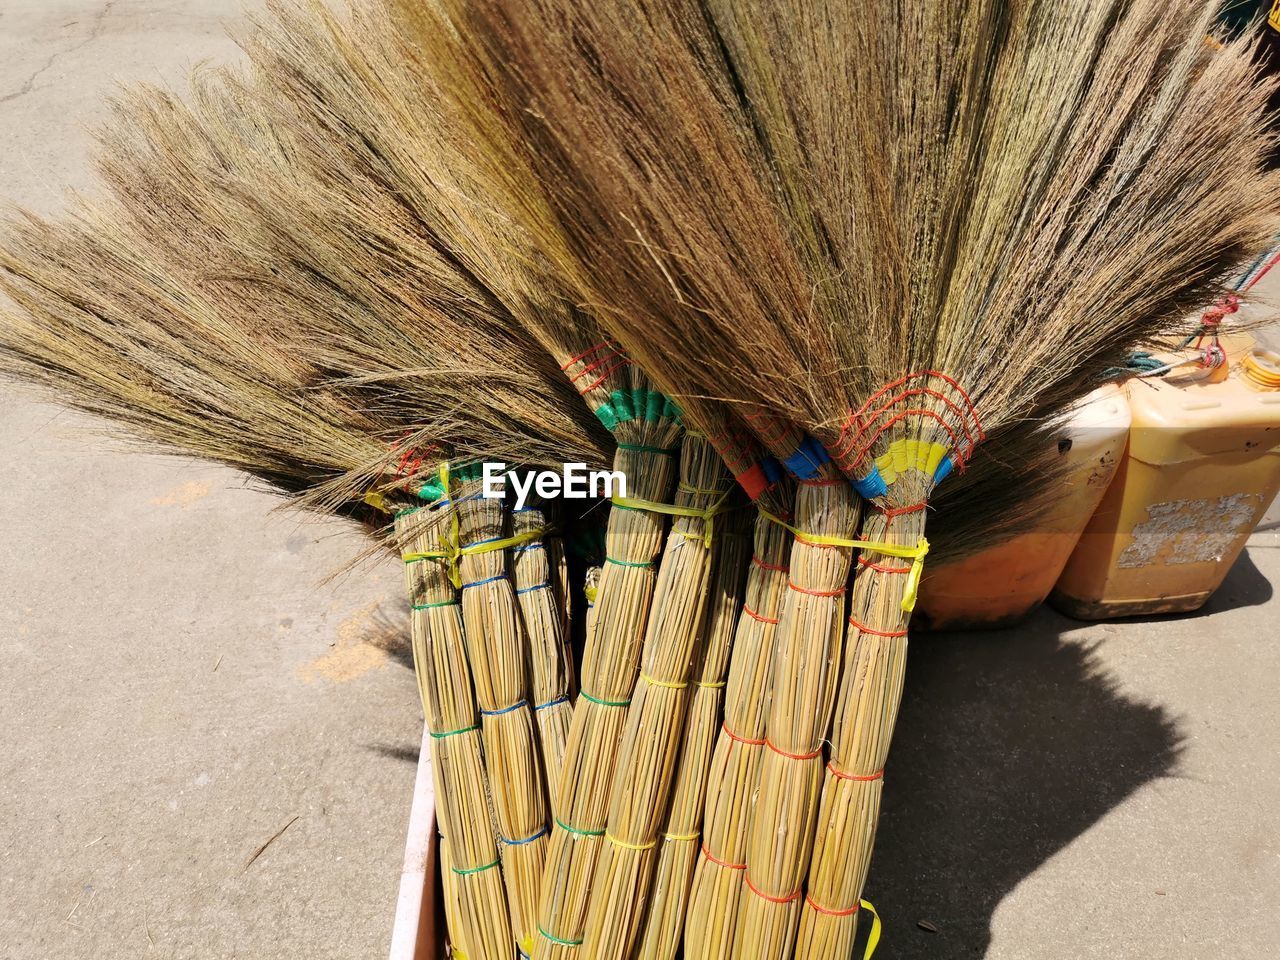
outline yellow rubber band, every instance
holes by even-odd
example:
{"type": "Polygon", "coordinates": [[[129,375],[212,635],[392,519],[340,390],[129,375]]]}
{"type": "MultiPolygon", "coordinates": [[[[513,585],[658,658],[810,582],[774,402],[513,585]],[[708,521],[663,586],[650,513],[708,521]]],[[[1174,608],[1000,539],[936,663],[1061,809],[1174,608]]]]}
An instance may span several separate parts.
{"type": "Polygon", "coordinates": [[[710,546],[714,525],[714,517],[726,510],[725,504],[732,491],[726,489],[717,501],[706,509],[695,508],[624,497],[612,497],[612,503],[622,508],[662,514],[672,516],[704,520],[704,532],[702,538],[690,537],[703,540],[705,546],[710,546]]]}
{"type": "Polygon", "coordinates": [[[619,839],[611,834],[606,833],[605,838],[611,843],[622,848],[640,852],[646,851],[656,847],[657,840],[642,844],[633,844],[619,839]]]}
{"type": "Polygon", "coordinates": [[[814,545],[842,547],[874,552],[893,557],[912,560],[912,567],[904,591],[901,607],[903,611],[910,612],[914,610],[923,569],[923,562],[929,550],[929,541],[922,537],[914,547],[873,541],[850,539],[811,533],[799,529],[761,508],[759,515],[791,532],[797,541],[814,545]]]}
{"type": "MultiPolygon", "coordinates": [[[[432,559],[442,559],[448,562],[450,579],[455,588],[461,589],[462,584],[458,561],[461,557],[501,551],[540,539],[548,532],[548,528],[540,527],[512,536],[463,547],[459,545],[460,533],[459,519],[456,510],[451,513],[451,527],[449,536],[444,540],[444,549],[431,551],[411,552],[402,555],[402,562],[409,563],[432,559]]],[[[440,464],[439,475],[445,496],[449,496],[450,489],[449,466],[447,461],[440,464]]]]}
{"type": "Polygon", "coordinates": [[[723,688],[726,686],[726,681],[697,681],[696,683],[697,687],[714,689],[723,688]]]}
{"type": "Polygon", "coordinates": [[[641,672],[639,677],[650,685],[670,689],[685,689],[688,685],[688,681],[680,682],[659,680],[641,672]]]}
{"type": "Polygon", "coordinates": [[[696,832],[691,834],[681,835],[666,833],[663,835],[663,839],[676,842],[692,842],[698,840],[702,834],[696,832]]]}

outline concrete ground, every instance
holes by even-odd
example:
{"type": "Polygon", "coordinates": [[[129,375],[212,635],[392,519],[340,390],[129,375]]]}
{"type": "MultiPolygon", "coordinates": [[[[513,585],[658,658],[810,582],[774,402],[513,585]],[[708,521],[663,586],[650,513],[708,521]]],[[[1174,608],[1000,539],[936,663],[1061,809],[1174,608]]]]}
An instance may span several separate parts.
{"type": "MultiPolygon", "coordinates": [[[[399,572],[391,562],[327,581],[361,546],[342,524],[288,516],[226,469],[138,455],[100,439],[88,422],[0,387],[0,881],[0,958],[372,958],[388,944],[421,719],[404,645],[399,572]]],[[[1002,633],[916,641],[869,895],[887,920],[884,958],[1267,960],[1277,955],[1280,892],[1279,605],[1280,533],[1260,531],[1209,608],[1195,617],[1085,626],[1043,610],[1025,627],[1002,633]]],[[[43,211],[58,208],[63,187],[89,185],[87,130],[104,115],[102,98],[117,80],[175,80],[194,62],[235,56],[219,22],[237,14],[235,0],[0,0],[0,195],[43,211]]]]}

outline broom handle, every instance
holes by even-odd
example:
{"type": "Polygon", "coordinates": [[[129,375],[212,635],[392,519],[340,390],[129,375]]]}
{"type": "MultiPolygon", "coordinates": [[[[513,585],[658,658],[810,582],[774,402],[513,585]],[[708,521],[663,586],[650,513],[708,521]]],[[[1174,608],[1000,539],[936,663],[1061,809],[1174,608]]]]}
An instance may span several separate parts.
{"type": "Polygon", "coordinates": [[[719,728],[731,643],[743,600],[751,541],[733,516],[725,519],[726,530],[713,541],[711,592],[700,665],[694,670],[696,681],[668,814],[665,818],[651,897],[636,955],[641,960],[672,960],[678,951],[684,925],[690,883],[696,858],[713,745],[719,728]]]}
{"type": "Polygon", "coordinates": [[[627,712],[625,729],[618,754],[605,836],[591,887],[584,950],[585,957],[621,959],[629,953],[639,931],[640,909],[644,903],[655,860],[654,852],[670,794],[679,743],[689,701],[689,675],[704,628],[712,552],[710,545],[714,532],[714,513],[731,493],[732,480],[709,440],[689,432],[684,438],[675,508],[707,515],[676,517],[662,557],[642,654],[642,665],[627,712]]]}
{"type": "Polygon", "coordinates": [[[432,747],[431,762],[437,800],[437,822],[450,843],[449,884],[457,899],[449,934],[468,956],[510,960],[509,915],[494,835],[470,670],[464,651],[460,605],[444,560],[407,557],[442,551],[441,524],[427,519],[426,508],[400,512],[395,521],[397,540],[406,546],[405,576],[410,605],[411,638],[415,670],[432,747]]]}
{"type": "MultiPolygon", "coordinates": [[[[525,954],[532,953],[539,886],[545,855],[548,821],[545,782],[536,738],[527,667],[530,652],[517,611],[516,595],[509,576],[506,549],[463,553],[458,561],[464,627],[470,656],[504,876],[506,881],[514,941],[525,954]]],[[[459,546],[464,550],[502,542],[507,537],[504,501],[485,497],[468,483],[456,502],[459,546]]]]}
{"type": "MultiPolygon", "coordinates": [[[[909,615],[901,607],[912,563],[867,550],[860,558],[854,581],[839,711],[833,727],[830,761],[824,771],[823,793],[795,955],[806,960],[851,955],[856,937],[862,891],[870,864],[880,806],[884,768],[901,699],[905,670],[909,615]]],[[[902,514],[868,513],[861,539],[911,547],[924,536],[925,512],[920,510],[902,514]]]]}
{"type": "MultiPolygon", "coordinates": [[[[528,641],[526,645],[526,665],[532,679],[532,704],[537,722],[545,789],[557,781],[562,764],[572,710],[570,695],[572,664],[566,644],[566,623],[562,601],[564,594],[563,573],[557,541],[547,533],[538,539],[513,546],[511,553],[512,576],[522,624],[528,641]]],[[[512,533],[517,537],[548,529],[547,519],[542,507],[532,505],[512,511],[512,533]]],[[[546,796],[549,807],[552,797],[546,796]]]]}
{"type": "Polygon", "coordinates": [[[770,706],[756,803],[749,832],[744,883],[746,891],[740,899],[734,949],[735,957],[785,960],[793,946],[803,885],[810,856],[822,776],[822,743],[831,722],[842,643],[845,596],[852,555],[851,548],[821,543],[823,537],[849,539],[857,525],[859,504],[848,482],[829,468],[824,477],[800,484],[797,492],[796,535],[791,554],[789,588],[782,602],[770,706]]]}
{"type": "Polygon", "coordinates": [[[754,547],[749,569],[745,601],[735,631],[722,723],[717,727],[702,824],[702,840],[690,888],[683,948],[687,960],[727,960],[731,955],[738,902],[746,856],[747,831],[764,743],[766,712],[772,680],[774,648],[781,603],[786,591],[792,542],[788,530],[760,515],[755,522],[754,547]]]}
{"type": "MultiPolygon", "coordinates": [[[[665,517],[648,511],[612,509],[609,516],[606,537],[606,558],[589,623],[579,696],[573,710],[568,741],[554,803],[555,814],[542,882],[538,929],[534,952],[536,960],[579,956],[591,880],[605,830],[616,754],[638,669],[639,654],[654,588],[656,559],[663,543],[665,517]]],[[[646,442],[648,430],[642,428],[617,446],[613,467],[627,478],[628,497],[650,501],[663,501],[672,485],[676,450],[657,449],[646,442]]]]}

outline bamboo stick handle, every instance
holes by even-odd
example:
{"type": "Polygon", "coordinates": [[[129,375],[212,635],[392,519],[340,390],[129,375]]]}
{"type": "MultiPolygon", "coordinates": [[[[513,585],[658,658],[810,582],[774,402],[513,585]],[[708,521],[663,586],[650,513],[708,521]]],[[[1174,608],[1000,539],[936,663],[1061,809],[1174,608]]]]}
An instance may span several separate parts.
{"type": "MultiPolygon", "coordinates": [[[[557,782],[562,764],[572,713],[570,695],[572,664],[566,644],[563,573],[558,541],[547,533],[540,538],[514,547],[511,552],[512,579],[526,642],[526,666],[531,677],[531,698],[538,729],[538,741],[544,774],[544,789],[557,782]]],[[[512,533],[517,536],[547,529],[549,520],[538,505],[512,511],[512,533]]],[[[548,795],[546,801],[550,809],[552,798],[548,795]]]]}
{"type": "MultiPolygon", "coordinates": [[[[404,564],[411,609],[411,637],[415,668],[432,747],[432,768],[438,805],[437,819],[441,833],[447,838],[450,853],[448,886],[456,892],[456,903],[449,936],[470,957],[510,960],[509,915],[495,840],[481,747],[480,729],[465,649],[460,605],[444,560],[422,559],[404,564]]],[[[424,509],[401,513],[395,520],[397,539],[412,553],[429,553],[442,549],[441,525],[424,509]]]]}
{"type": "MultiPolygon", "coordinates": [[[[591,882],[605,831],[615,759],[634,685],[656,577],[655,566],[665,531],[665,517],[645,511],[612,509],[606,535],[606,561],[603,566],[595,606],[591,612],[579,696],[575,705],[554,805],[555,813],[542,881],[538,931],[534,952],[535,960],[579,960],[591,882]]],[[[673,482],[673,452],[660,451],[645,443],[625,443],[615,453],[614,469],[627,477],[629,498],[664,501],[673,482]]]]}
{"type": "MultiPolygon", "coordinates": [[[[618,960],[629,954],[639,931],[641,913],[656,860],[655,851],[674,776],[689,698],[689,674],[704,627],[711,562],[710,540],[714,533],[714,519],[679,515],[675,520],[662,557],[643,649],[639,680],[635,685],[618,754],[605,836],[591,886],[584,947],[584,957],[618,960]]],[[[731,478],[710,442],[699,436],[686,433],[680,463],[681,482],[677,490],[676,507],[696,511],[708,511],[721,504],[731,491],[731,478]]]]}
{"type": "Polygon", "coordinates": [[[789,573],[791,538],[788,530],[760,515],[755,524],[754,547],[749,570],[745,601],[736,627],[725,699],[723,722],[717,729],[705,801],[701,843],[688,900],[684,953],[690,960],[730,960],[746,855],[749,821],[757,786],[773,672],[774,648],[779,615],[789,573]]]}
{"type": "MultiPolygon", "coordinates": [[[[513,940],[525,953],[532,953],[540,879],[544,863],[548,829],[547,794],[535,732],[528,673],[529,648],[519,618],[515,592],[508,574],[507,550],[463,553],[459,561],[463,623],[472,670],[504,876],[506,882],[513,940]]],[[[507,536],[505,509],[502,500],[485,498],[468,483],[461,488],[456,503],[461,548],[498,542],[507,536]]]]}
{"type": "MultiPolygon", "coordinates": [[[[784,960],[792,950],[812,844],[822,780],[822,743],[831,722],[842,643],[845,596],[852,554],[850,548],[810,542],[798,533],[792,551],[788,589],[782,602],[770,708],[759,782],[759,796],[752,816],[744,882],[746,891],[740,899],[734,951],[735,957],[784,960]]],[[[796,527],[805,533],[849,539],[857,526],[859,504],[847,482],[831,471],[816,483],[802,484],[797,491],[796,527]]]]}
{"type": "MultiPolygon", "coordinates": [[[[903,594],[911,563],[866,550],[860,560],[854,582],[839,711],[833,725],[830,761],[825,769],[822,799],[795,955],[806,960],[851,955],[855,943],[861,894],[869,869],[880,808],[884,768],[901,699],[905,671],[909,614],[902,610],[903,594]]],[[[922,510],[888,518],[882,512],[869,513],[863,525],[862,540],[913,546],[924,536],[925,514],[922,510]]]]}
{"type": "Polygon", "coordinates": [[[659,843],[650,900],[635,956],[641,960],[672,960],[678,954],[683,931],[691,879],[699,848],[700,828],[713,746],[720,724],[730,649],[744,594],[752,541],[743,528],[746,512],[736,512],[725,519],[723,532],[713,541],[711,588],[701,659],[692,673],[695,683],[670,804],[659,843]]]}

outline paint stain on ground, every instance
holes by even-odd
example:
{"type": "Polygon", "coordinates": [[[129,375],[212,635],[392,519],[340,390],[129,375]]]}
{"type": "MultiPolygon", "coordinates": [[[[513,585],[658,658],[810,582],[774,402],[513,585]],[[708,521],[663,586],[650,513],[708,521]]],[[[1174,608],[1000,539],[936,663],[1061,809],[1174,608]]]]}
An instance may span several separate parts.
{"type": "Polygon", "coordinates": [[[151,499],[150,504],[158,506],[176,506],[184,508],[206,497],[210,491],[209,485],[195,481],[187,481],[180,486],[170,491],[165,495],[151,499]]]}
{"type": "Polygon", "coordinates": [[[385,666],[391,658],[393,650],[404,643],[404,625],[391,623],[382,611],[384,601],[378,600],[352,613],[340,622],[336,631],[336,637],[327,653],[315,660],[299,667],[299,675],[304,682],[313,683],[322,680],[337,683],[349,682],[375,669],[385,666]]]}

